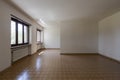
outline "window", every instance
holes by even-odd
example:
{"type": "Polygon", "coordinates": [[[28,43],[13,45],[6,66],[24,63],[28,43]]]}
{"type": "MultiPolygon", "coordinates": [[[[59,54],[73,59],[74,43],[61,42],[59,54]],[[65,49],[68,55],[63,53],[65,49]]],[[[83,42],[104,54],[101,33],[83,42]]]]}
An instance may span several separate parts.
{"type": "Polygon", "coordinates": [[[37,42],[40,43],[41,43],[41,30],[37,29],[37,42]]]}
{"type": "Polygon", "coordinates": [[[20,21],[14,18],[11,18],[11,45],[14,46],[22,45],[30,43],[29,42],[29,25],[25,23],[22,21],[20,21]]]}

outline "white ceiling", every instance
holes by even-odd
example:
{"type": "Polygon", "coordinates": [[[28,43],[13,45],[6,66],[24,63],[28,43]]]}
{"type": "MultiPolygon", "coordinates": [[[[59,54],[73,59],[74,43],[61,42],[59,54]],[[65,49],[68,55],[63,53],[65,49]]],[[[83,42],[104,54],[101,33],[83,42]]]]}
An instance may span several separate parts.
{"type": "Polygon", "coordinates": [[[42,19],[44,21],[62,21],[67,20],[84,19],[91,19],[89,20],[93,19],[98,20],[108,15],[109,15],[114,12],[118,11],[120,8],[120,0],[10,0],[19,7],[25,12],[29,15],[36,20],[42,19]]]}

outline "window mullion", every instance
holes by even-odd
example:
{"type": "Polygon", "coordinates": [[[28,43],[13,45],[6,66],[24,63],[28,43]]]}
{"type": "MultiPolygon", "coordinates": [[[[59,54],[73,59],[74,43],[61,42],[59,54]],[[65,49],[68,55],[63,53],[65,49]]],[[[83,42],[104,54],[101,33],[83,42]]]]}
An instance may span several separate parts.
{"type": "Polygon", "coordinates": [[[18,22],[16,22],[16,45],[18,45],[18,22]]]}

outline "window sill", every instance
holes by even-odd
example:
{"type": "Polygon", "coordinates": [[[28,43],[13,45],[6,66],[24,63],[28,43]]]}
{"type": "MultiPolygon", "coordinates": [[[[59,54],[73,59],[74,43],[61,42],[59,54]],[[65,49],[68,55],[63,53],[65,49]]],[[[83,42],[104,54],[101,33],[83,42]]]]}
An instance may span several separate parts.
{"type": "Polygon", "coordinates": [[[22,48],[28,47],[32,45],[30,44],[25,44],[25,45],[13,46],[11,48],[12,50],[16,50],[22,48]]]}

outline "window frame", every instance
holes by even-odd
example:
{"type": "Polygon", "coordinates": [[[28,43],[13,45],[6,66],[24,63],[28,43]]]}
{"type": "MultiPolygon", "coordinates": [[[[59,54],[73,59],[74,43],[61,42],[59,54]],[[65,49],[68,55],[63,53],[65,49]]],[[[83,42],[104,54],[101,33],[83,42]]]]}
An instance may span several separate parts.
{"type": "Polygon", "coordinates": [[[18,19],[11,17],[11,21],[14,21],[15,23],[16,30],[15,31],[16,36],[15,39],[16,37],[15,41],[16,39],[15,44],[11,44],[11,46],[17,46],[29,44],[29,26],[31,25],[27,24],[26,23],[26,22],[18,20],[18,19]],[[22,24],[22,30],[23,28],[22,33],[22,43],[19,44],[18,41],[18,24],[22,24]],[[24,26],[28,27],[27,28],[27,42],[25,44],[24,39],[24,26]]]}

